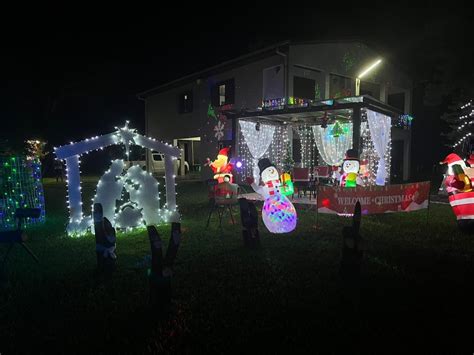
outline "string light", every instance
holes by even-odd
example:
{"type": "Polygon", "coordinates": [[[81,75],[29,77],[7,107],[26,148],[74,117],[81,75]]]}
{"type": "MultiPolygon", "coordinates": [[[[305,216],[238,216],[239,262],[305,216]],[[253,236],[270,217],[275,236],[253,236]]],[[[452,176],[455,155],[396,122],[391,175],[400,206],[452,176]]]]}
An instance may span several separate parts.
{"type": "Polygon", "coordinates": [[[41,164],[38,158],[31,157],[27,158],[19,156],[0,156],[0,190],[2,193],[0,196],[0,230],[8,230],[16,227],[16,223],[15,216],[17,208],[39,208],[41,211],[39,218],[26,218],[25,223],[28,225],[43,222],[45,218],[45,209],[43,187],[41,181],[41,164]]]}
{"type": "Polygon", "coordinates": [[[465,143],[470,141],[470,137],[472,136],[472,126],[474,123],[474,119],[471,118],[474,116],[474,109],[472,109],[472,101],[470,101],[460,107],[460,111],[458,119],[459,123],[456,130],[454,130],[455,125],[451,125],[454,131],[450,135],[454,138],[454,142],[452,146],[454,148],[461,146],[465,143]]]}
{"type": "MultiPolygon", "coordinates": [[[[362,151],[360,156],[362,161],[366,162],[364,169],[367,171],[362,173],[365,185],[372,186],[377,184],[376,178],[380,160],[374,145],[369,126],[366,109],[361,109],[361,139],[362,151]]],[[[385,168],[386,174],[384,184],[389,180],[391,163],[391,151],[392,147],[390,137],[384,154],[385,168]]],[[[379,181],[380,185],[383,181],[379,181]]]]}
{"type": "Polygon", "coordinates": [[[352,122],[338,124],[342,130],[336,138],[332,133],[336,124],[329,124],[324,129],[321,125],[313,126],[314,139],[320,155],[326,164],[333,166],[340,166],[344,159],[347,150],[351,148],[353,139],[352,136],[352,122]]]}
{"type": "MultiPolygon", "coordinates": [[[[268,158],[272,161],[278,169],[283,169],[283,165],[286,152],[289,142],[289,137],[288,133],[289,127],[285,124],[274,125],[264,124],[260,123],[260,129],[267,130],[269,125],[274,132],[270,145],[261,158],[268,158]]],[[[237,145],[238,147],[238,156],[240,157],[242,165],[240,170],[237,170],[237,175],[240,182],[244,181],[246,177],[254,176],[254,167],[255,161],[246,141],[244,134],[242,134],[242,128],[239,131],[239,137],[237,145]]],[[[251,133],[253,132],[247,132],[247,134],[250,138],[251,144],[260,144],[260,140],[251,133]]]]}
{"type": "Polygon", "coordinates": [[[313,168],[315,164],[314,160],[315,150],[315,145],[311,126],[305,124],[299,125],[294,128],[298,134],[300,141],[301,163],[301,167],[306,168],[313,168]]]}
{"type": "MultiPolygon", "coordinates": [[[[239,143],[239,148],[242,148],[245,158],[244,163],[245,161],[246,168],[243,172],[244,176],[253,176],[256,180],[259,176],[257,163],[259,159],[261,159],[268,150],[274,138],[274,134],[277,126],[268,124],[258,123],[259,128],[257,131],[257,123],[249,121],[239,120],[240,132],[240,140],[245,142],[246,147],[239,143]],[[247,175],[251,173],[253,175],[247,175]]],[[[239,149],[239,154],[242,154],[239,149]]]]}

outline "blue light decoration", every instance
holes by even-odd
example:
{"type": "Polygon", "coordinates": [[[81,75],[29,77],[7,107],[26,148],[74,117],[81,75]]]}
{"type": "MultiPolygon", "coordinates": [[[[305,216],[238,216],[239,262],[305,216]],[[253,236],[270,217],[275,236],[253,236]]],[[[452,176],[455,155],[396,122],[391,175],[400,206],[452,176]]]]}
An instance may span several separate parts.
{"type": "Polygon", "coordinates": [[[413,119],[414,119],[413,116],[412,116],[408,114],[402,114],[404,115],[400,115],[397,124],[397,126],[404,129],[409,129],[411,128],[413,119]]]}
{"type": "Polygon", "coordinates": [[[321,104],[329,106],[333,106],[334,104],[334,100],[332,99],[328,99],[330,100],[326,100],[320,101],[321,104]]]}
{"type": "Polygon", "coordinates": [[[271,99],[263,100],[262,104],[262,108],[266,110],[268,110],[283,109],[286,105],[286,98],[279,98],[275,99],[271,99]]]}
{"type": "Polygon", "coordinates": [[[313,101],[311,100],[293,97],[287,97],[289,98],[282,97],[284,98],[268,99],[262,101],[262,110],[277,110],[287,108],[291,108],[308,107],[313,101]]]}
{"type": "Polygon", "coordinates": [[[42,211],[39,218],[27,218],[25,222],[27,226],[33,224],[44,222],[45,216],[45,208],[43,187],[41,181],[41,162],[37,159],[27,159],[22,156],[0,156],[0,231],[15,229],[16,227],[15,213],[17,208],[38,208],[42,211]]]}

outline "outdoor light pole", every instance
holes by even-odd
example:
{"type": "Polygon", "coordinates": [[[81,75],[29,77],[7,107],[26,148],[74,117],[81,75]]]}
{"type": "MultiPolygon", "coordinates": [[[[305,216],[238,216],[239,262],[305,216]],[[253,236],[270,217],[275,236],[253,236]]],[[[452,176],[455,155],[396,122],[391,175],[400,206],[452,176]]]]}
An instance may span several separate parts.
{"type": "Polygon", "coordinates": [[[361,78],[364,76],[380,64],[382,61],[383,60],[379,59],[377,61],[372,64],[364,70],[356,77],[356,81],[355,96],[359,96],[360,94],[360,88],[361,78]]]}

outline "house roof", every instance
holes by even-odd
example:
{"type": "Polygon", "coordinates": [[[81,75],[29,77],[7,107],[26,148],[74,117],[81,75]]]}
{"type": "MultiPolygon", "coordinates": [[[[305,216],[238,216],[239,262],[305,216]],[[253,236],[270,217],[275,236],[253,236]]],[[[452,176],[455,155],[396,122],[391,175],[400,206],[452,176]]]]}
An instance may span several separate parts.
{"type": "Polygon", "coordinates": [[[347,39],[331,40],[286,40],[253,52],[244,55],[205,69],[185,76],[137,94],[137,99],[145,99],[148,97],[173,88],[178,87],[204,77],[220,73],[233,68],[239,65],[243,65],[268,56],[274,54],[277,49],[291,45],[305,45],[314,44],[337,43],[362,43],[366,44],[371,48],[378,51],[375,45],[362,40],[358,38],[345,38],[347,39]]]}
{"type": "Polygon", "coordinates": [[[239,65],[254,61],[260,58],[264,58],[272,54],[278,49],[286,46],[290,44],[290,41],[284,41],[247,54],[236,58],[211,67],[189,75],[185,76],[164,84],[137,94],[138,99],[144,99],[157,93],[171,89],[204,77],[222,72],[239,65]]]}

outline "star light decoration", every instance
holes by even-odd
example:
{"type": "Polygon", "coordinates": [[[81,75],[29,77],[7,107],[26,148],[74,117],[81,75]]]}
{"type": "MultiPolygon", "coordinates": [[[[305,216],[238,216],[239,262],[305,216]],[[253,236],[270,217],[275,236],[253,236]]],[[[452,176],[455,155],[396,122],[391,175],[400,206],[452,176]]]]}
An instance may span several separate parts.
{"type": "MultiPolygon", "coordinates": [[[[166,201],[157,212],[159,221],[167,222],[172,221],[178,221],[180,217],[176,203],[175,178],[174,169],[176,160],[180,155],[180,149],[164,142],[160,142],[155,139],[138,134],[136,130],[128,127],[128,120],[124,126],[111,133],[62,146],[54,149],[57,159],[66,160],[66,170],[68,193],[67,197],[70,217],[67,229],[68,235],[79,236],[87,233],[92,224],[92,216],[84,216],[82,208],[82,198],[80,182],[80,156],[113,145],[123,144],[128,157],[131,143],[148,149],[162,152],[165,157],[165,175],[166,201]]],[[[158,191],[151,193],[149,187],[147,192],[142,194],[147,202],[143,202],[149,205],[158,204],[160,200],[158,191]],[[158,200],[153,203],[149,198],[158,200]]],[[[137,181],[147,181],[152,175],[140,169],[140,173],[132,178],[132,185],[137,181]]],[[[155,219],[151,223],[142,218],[138,227],[143,227],[147,224],[158,223],[155,219]]],[[[141,204],[142,198],[134,203],[141,204]]],[[[98,189],[102,182],[98,182],[98,189]]],[[[123,179],[117,175],[118,180],[123,179]]],[[[147,182],[148,186],[154,185],[147,182]]],[[[158,189],[158,182],[155,187],[158,189]]],[[[115,213],[115,218],[119,214],[115,213]]],[[[97,199],[96,195],[93,200],[97,199]]]]}
{"type": "Polygon", "coordinates": [[[129,123],[128,119],[125,124],[123,128],[113,127],[117,130],[117,134],[118,138],[117,143],[122,143],[125,147],[127,159],[129,155],[130,144],[136,144],[134,140],[134,138],[137,133],[136,129],[131,129],[128,127],[129,123]]]}

